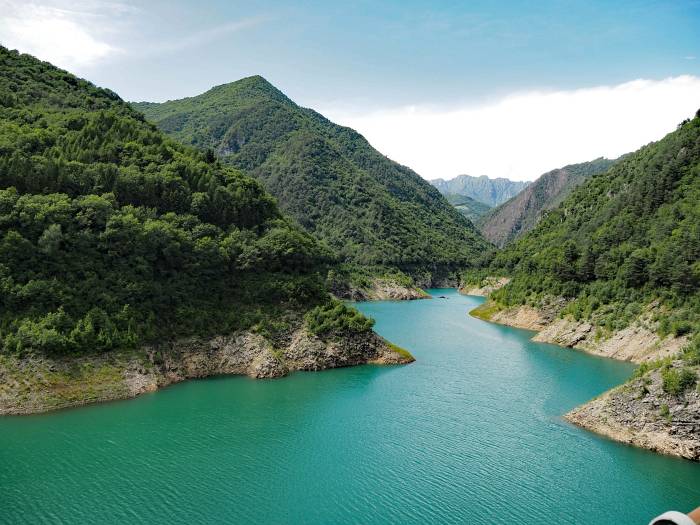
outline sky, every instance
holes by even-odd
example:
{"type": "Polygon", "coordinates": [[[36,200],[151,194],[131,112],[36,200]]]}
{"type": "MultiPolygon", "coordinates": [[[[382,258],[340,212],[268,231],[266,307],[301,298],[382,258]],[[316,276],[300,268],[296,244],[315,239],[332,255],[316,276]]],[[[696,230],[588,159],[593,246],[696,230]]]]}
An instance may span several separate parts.
{"type": "Polygon", "coordinates": [[[467,174],[530,180],[550,169],[603,156],[613,158],[662,137],[700,107],[700,0],[655,1],[651,0],[431,1],[317,1],[61,0],[0,0],[0,44],[42,58],[120,94],[126,100],[161,101],[199,94],[213,86],[260,73],[300,105],[313,108],[337,122],[358,129],[378,150],[429,179],[467,174]]]}

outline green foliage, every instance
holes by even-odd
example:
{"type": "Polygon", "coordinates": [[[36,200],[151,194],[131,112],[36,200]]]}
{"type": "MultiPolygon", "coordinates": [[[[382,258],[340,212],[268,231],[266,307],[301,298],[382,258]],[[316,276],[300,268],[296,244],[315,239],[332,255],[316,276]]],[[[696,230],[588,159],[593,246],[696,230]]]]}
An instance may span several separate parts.
{"type": "Polygon", "coordinates": [[[493,316],[497,313],[502,310],[502,306],[496,302],[488,300],[469,312],[471,316],[487,321],[490,321],[493,316]]]}
{"type": "Polygon", "coordinates": [[[160,104],[148,103],[133,104],[163,130],[182,142],[214,150],[227,163],[250,172],[277,198],[282,210],[295,218],[302,227],[326,243],[337,255],[339,261],[364,266],[399,269],[410,275],[444,273],[472,264],[488,246],[469,221],[453,209],[437,191],[412,171],[390,160],[372,148],[362,136],[350,129],[335,125],[314,111],[299,107],[261,77],[251,77],[229,84],[218,86],[199,96],[160,104]]]}
{"type": "Polygon", "coordinates": [[[668,367],[664,367],[661,372],[662,382],[662,387],[665,392],[671,395],[678,396],[690,389],[697,383],[697,377],[696,373],[693,369],[685,367],[680,369],[668,367]]]}
{"type": "Polygon", "coordinates": [[[454,206],[460,213],[469,219],[472,223],[476,223],[478,219],[487,213],[491,208],[490,206],[472,198],[466,195],[455,194],[451,193],[443,193],[448,202],[454,206]]]}
{"type": "Polygon", "coordinates": [[[374,320],[366,317],[359,311],[337,300],[333,300],[326,304],[320,305],[309,311],[305,316],[307,327],[311,333],[323,337],[333,335],[339,335],[351,333],[363,333],[371,330],[374,324],[374,320]]]}
{"type": "Polygon", "coordinates": [[[413,355],[407,350],[392,343],[387,341],[386,343],[389,348],[393,351],[398,354],[404,359],[408,361],[413,361],[414,359],[413,355]]]}
{"type": "Polygon", "coordinates": [[[555,209],[545,215],[535,229],[505,249],[492,255],[486,270],[493,275],[510,275],[514,278],[509,285],[492,294],[492,298],[506,305],[536,303],[549,296],[563,296],[571,301],[565,312],[577,318],[593,318],[599,326],[612,330],[623,328],[649,304],[658,300],[657,317],[660,334],[683,335],[697,331],[700,324],[700,168],[700,118],[695,117],[661,140],[624,157],[606,172],[591,176],[555,209]]]}
{"type": "Polygon", "coordinates": [[[652,361],[648,361],[641,363],[639,367],[635,371],[630,380],[635,379],[643,377],[649,372],[664,367],[669,367],[671,364],[671,358],[665,358],[652,361]]]}
{"type": "Polygon", "coordinates": [[[700,365],[700,333],[692,339],[688,345],[684,348],[682,353],[682,357],[688,364],[693,365],[700,365]]]}
{"type": "Polygon", "coordinates": [[[0,47],[0,348],[10,352],[41,351],[58,353],[104,351],[180,335],[209,334],[253,326],[290,309],[301,312],[325,300],[322,277],[331,253],[281,216],[272,197],[254,180],[215,160],[210,152],[199,152],[171,141],[113,93],[97,87],[51,65],[0,47]]]}

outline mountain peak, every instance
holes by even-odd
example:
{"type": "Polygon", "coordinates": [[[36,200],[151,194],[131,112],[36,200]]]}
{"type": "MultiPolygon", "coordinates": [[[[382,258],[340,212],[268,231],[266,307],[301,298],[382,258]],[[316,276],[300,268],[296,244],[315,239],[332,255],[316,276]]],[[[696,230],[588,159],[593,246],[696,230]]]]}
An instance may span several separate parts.
{"type": "Polygon", "coordinates": [[[202,94],[191,98],[196,99],[209,99],[213,97],[219,98],[221,96],[234,98],[239,101],[249,99],[253,100],[263,98],[272,99],[280,102],[293,103],[288,97],[261,75],[253,75],[228,83],[219,85],[202,94]]]}
{"type": "Polygon", "coordinates": [[[430,181],[442,194],[455,194],[464,196],[468,196],[477,201],[486,204],[491,207],[498,205],[513,197],[529,184],[529,182],[516,181],[512,181],[508,179],[498,178],[492,179],[485,175],[477,176],[463,174],[449,180],[438,179],[430,181]]]}

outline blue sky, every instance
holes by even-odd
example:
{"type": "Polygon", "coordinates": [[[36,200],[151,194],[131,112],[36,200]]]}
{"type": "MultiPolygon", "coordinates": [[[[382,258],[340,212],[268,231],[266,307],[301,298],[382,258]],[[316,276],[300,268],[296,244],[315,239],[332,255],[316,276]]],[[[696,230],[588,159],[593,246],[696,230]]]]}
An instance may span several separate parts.
{"type": "MultiPolygon", "coordinates": [[[[390,142],[391,121],[401,115],[402,126],[408,126],[406,114],[450,114],[472,108],[492,107],[521,94],[569,93],[587,89],[611,88],[641,79],[658,83],[679,77],[700,78],[700,1],[652,1],[428,2],[409,0],[392,2],[270,1],[216,1],[154,0],[146,2],[87,0],[0,0],[0,43],[48,59],[120,94],[124,99],[159,101],[198,94],[212,86],[260,73],[302,105],[311,106],[344,123],[353,123],[378,147],[404,163],[417,163],[424,176],[446,176],[451,172],[488,171],[489,164],[470,164],[469,147],[449,165],[429,173],[432,159],[446,153],[430,146],[421,162],[412,159],[390,142]]],[[[693,106],[694,85],[684,85],[684,105],[669,111],[668,122],[653,124],[648,140],[671,130],[671,123],[700,107],[700,91],[693,106]]],[[[500,166],[495,174],[533,178],[541,166],[500,166]]],[[[584,160],[592,151],[583,151],[571,161],[584,160]]],[[[667,96],[674,91],[662,90],[656,96],[667,96]]],[[[621,145],[600,154],[617,153],[621,145]]],[[[541,165],[561,160],[548,157],[541,165]]],[[[640,104],[656,102],[641,97],[640,104]]]]}

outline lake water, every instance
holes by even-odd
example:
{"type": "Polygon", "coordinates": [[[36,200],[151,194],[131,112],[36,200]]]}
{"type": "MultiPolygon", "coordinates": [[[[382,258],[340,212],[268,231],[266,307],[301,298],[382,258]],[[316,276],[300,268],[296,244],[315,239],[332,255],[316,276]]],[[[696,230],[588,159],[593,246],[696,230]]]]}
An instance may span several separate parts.
{"type": "Polygon", "coordinates": [[[646,524],[652,516],[670,508],[685,510],[700,504],[700,465],[620,445],[569,425],[560,416],[568,410],[624,380],[634,369],[628,365],[528,340],[532,333],[485,323],[466,315],[481,299],[460,296],[452,290],[430,290],[449,298],[409,302],[360,303],[357,307],[377,320],[376,331],[412,351],[418,362],[398,367],[367,366],[313,373],[298,373],[281,380],[257,381],[242,377],[224,377],[183,383],[137,399],[26,417],[0,417],[0,523],[268,523],[383,523],[646,524]]]}

